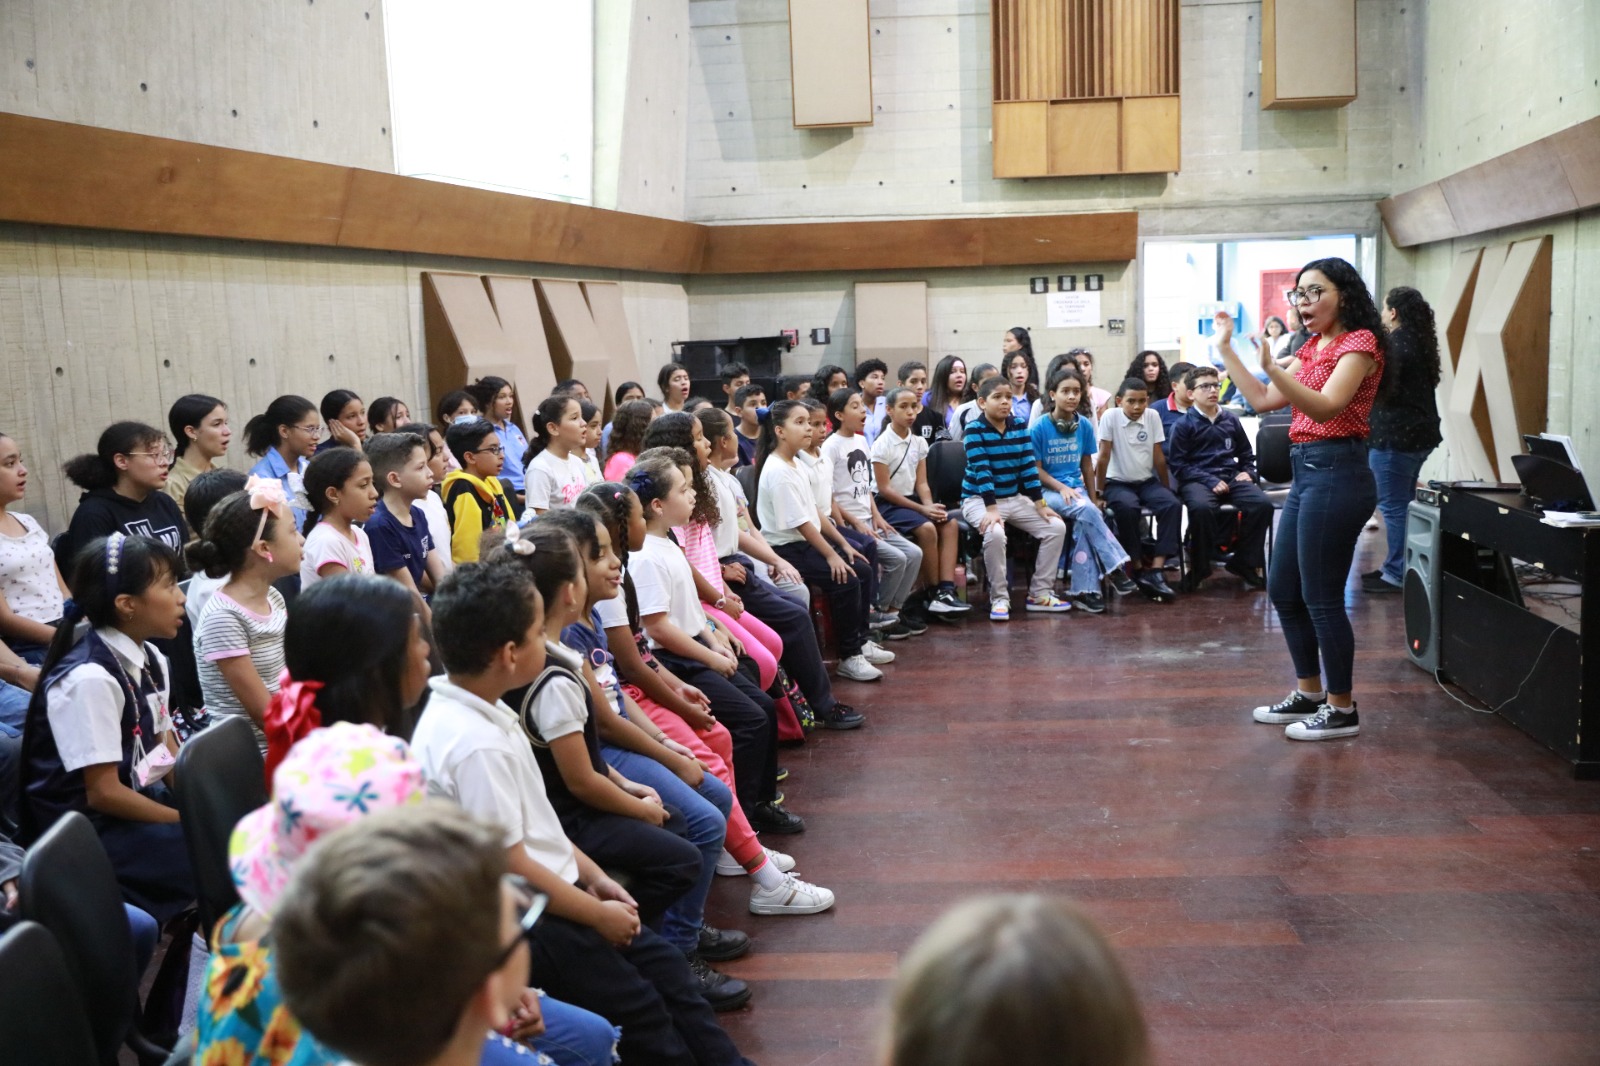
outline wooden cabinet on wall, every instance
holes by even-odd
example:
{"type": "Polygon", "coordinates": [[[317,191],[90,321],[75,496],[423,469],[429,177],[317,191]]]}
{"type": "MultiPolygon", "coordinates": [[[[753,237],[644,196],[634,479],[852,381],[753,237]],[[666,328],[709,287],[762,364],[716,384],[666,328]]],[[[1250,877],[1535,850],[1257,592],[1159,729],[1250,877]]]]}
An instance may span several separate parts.
{"type": "Polygon", "coordinates": [[[994,0],[992,19],[994,175],[999,178],[1165,172],[1178,171],[1180,159],[1179,54],[1179,0],[994,0]]]}
{"type": "Polygon", "coordinates": [[[1262,110],[1339,108],[1357,99],[1356,0],[1262,0],[1261,87],[1262,110]]]}

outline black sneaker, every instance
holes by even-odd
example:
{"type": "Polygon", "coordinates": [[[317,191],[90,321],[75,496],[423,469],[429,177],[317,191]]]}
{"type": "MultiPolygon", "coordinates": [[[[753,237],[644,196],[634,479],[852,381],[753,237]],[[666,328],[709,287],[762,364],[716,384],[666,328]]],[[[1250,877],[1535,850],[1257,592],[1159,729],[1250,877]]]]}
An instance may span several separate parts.
{"type": "Polygon", "coordinates": [[[1303,721],[1315,715],[1322,703],[1306,696],[1297,689],[1287,697],[1274,705],[1256,707],[1251,714],[1255,722],[1266,724],[1285,724],[1303,721]]]}
{"type": "Polygon", "coordinates": [[[789,776],[789,769],[780,766],[778,769],[774,780],[780,783],[786,780],[789,776]]]}
{"type": "Polygon", "coordinates": [[[1136,590],[1136,583],[1120,568],[1110,573],[1107,578],[1115,594],[1119,596],[1127,596],[1136,590]]]}
{"type": "Polygon", "coordinates": [[[748,820],[753,828],[759,832],[768,832],[779,835],[791,835],[805,832],[804,820],[771,800],[757,804],[748,814],[748,820]]]}
{"type": "Polygon", "coordinates": [[[852,707],[843,703],[836,703],[830,712],[817,714],[817,723],[820,728],[844,731],[858,728],[865,724],[867,718],[852,707]]]}
{"type": "Polygon", "coordinates": [[[905,624],[903,620],[886,627],[880,631],[882,638],[891,641],[904,640],[916,635],[915,631],[905,624]]]}
{"type": "Polygon", "coordinates": [[[1162,573],[1154,570],[1142,571],[1136,583],[1140,591],[1148,598],[1156,602],[1173,602],[1176,598],[1176,593],[1166,582],[1162,573]]]}
{"type": "Polygon", "coordinates": [[[748,1003],[752,996],[752,990],[741,980],[715,971],[705,959],[697,955],[691,955],[688,960],[694,986],[714,1011],[720,1013],[738,1009],[748,1003]]]}
{"type": "Polygon", "coordinates": [[[1228,572],[1238,577],[1252,590],[1259,590],[1266,588],[1266,579],[1262,573],[1235,560],[1231,560],[1224,566],[1228,572]]]}
{"type": "Polygon", "coordinates": [[[1076,608],[1087,613],[1094,614],[1104,613],[1106,607],[1105,600],[1101,594],[1096,592],[1088,592],[1074,595],[1071,598],[1076,608]]]}
{"type": "Polygon", "coordinates": [[[929,627],[926,617],[920,609],[914,612],[903,609],[901,614],[900,625],[908,631],[910,635],[916,636],[925,633],[929,627]]]}
{"type": "Polygon", "coordinates": [[[734,930],[723,930],[703,923],[698,933],[698,955],[706,961],[728,961],[742,957],[750,951],[750,938],[745,932],[734,930]]]}
{"type": "Polygon", "coordinates": [[[1353,737],[1359,734],[1359,721],[1356,707],[1354,702],[1349,710],[1344,710],[1325,703],[1311,716],[1305,720],[1291,723],[1286,727],[1285,734],[1288,739],[1302,741],[1317,741],[1353,737]]]}
{"type": "Polygon", "coordinates": [[[1391,583],[1380,574],[1374,575],[1363,575],[1361,582],[1362,590],[1369,594],[1399,594],[1402,590],[1402,586],[1391,583]]]}
{"type": "Polygon", "coordinates": [[[1363,579],[1372,578],[1378,578],[1382,576],[1382,570],[1380,569],[1365,573],[1361,575],[1363,579]]]}
{"type": "Polygon", "coordinates": [[[953,588],[941,588],[930,601],[928,607],[930,614],[943,615],[968,613],[971,609],[971,605],[960,601],[953,588]]]}

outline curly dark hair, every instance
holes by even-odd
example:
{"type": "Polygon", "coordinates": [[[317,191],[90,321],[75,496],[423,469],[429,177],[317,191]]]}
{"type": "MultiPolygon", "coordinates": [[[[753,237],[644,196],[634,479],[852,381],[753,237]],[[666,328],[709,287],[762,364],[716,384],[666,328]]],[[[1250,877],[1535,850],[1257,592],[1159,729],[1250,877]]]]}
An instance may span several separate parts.
{"type": "Polygon", "coordinates": [[[1390,335],[1384,379],[1380,386],[1379,401],[1390,400],[1399,386],[1399,365],[1419,361],[1427,370],[1430,385],[1436,387],[1441,379],[1441,365],[1434,311],[1418,290],[1408,286],[1398,286],[1390,290],[1385,299],[1387,305],[1395,314],[1399,323],[1390,335]]]}
{"type": "Polygon", "coordinates": [[[705,465],[701,463],[694,445],[694,430],[698,423],[695,416],[684,412],[667,412],[649,424],[642,442],[645,450],[661,447],[679,448],[687,452],[692,461],[692,475],[691,484],[696,496],[691,522],[716,527],[721,521],[715,490],[709,483],[705,465]]]}
{"type": "Polygon", "coordinates": [[[646,400],[634,400],[623,403],[615,410],[606,458],[608,462],[612,455],[623,453],[636,456],[643,448],[644,435],[654,415],[654,407],[646,400]]]}
{"type": "Polygon", "coordinates": [[[1148,356],[1155,356],[1159,367],[1159,372],[1155,382],[1150,384],[1150,398],[1152,402],[1167,398],[1171,392],[1170,372],[1164,359],[1159,353],[1151,350],[1146,350],[1138,353],[1130,363],[1125,375],[1126,378],[1136,378],[1145,382],[1144,366],[1148,356]]]}
{"type": "Polygon", "coordinates": [[[1367,329],[1373,334],[1379,353],[1386,352],[1385,333],[1381,316],[1365,283],[1353,266],[1342,258],[1332,257],[1309,262],[1296,274],[1295,287],[1300,287],[1302,276],[1309,271],[1321,272],[1339,293],[1339,321],[1347,333],[1367,329]]]}

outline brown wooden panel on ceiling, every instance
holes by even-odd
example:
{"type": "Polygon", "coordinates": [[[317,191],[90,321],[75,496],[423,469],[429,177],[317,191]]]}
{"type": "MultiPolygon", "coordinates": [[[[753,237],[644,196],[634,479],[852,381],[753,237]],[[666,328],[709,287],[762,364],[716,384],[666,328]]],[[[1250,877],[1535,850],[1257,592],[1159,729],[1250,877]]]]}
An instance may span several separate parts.
{"type": "Polygon", "coordinates": [[[874,116],[872,89],[868,0],[789,0],[789,23],[793,125],[798,128],[817,128],[872,125],[874,116]]]}
{"type": "Polygon", "coordinates": [[[1174,171],[1178,169],[1179,0],[994,0],[991,19],[993,77],[993,165],[996,178],[1174,171]],[[1048,104],[1048,118],[1041,133],[1037,106],[1048,104]],[[1145,103],[1131,109],[1122,105],[1135,98],[1166,103],[1145,103]],[[1042,156],[1046,170],[1037,169],[1042,156]]]}
{"type": "Polygon", "coordinates": [[[1352,102],[1357,96],[1357,39],[1356,0],[1262,0],[1262,76],[1260,101],[1262,110],[1337,108],[1352,102]]]}
{"type": "Polygon", "coordinates": [[[1596,117],[1426,185],[1382,200],[1378,205],[1391,240],[1401,248],[1528,223],[1600,205],[1600,119],[1596,117]]]}
{"type": "Polygon", "coordinates": [[[867,222],[708,226],[469,188],[458,185],[0,113],[0,220],[113,230],[598,267],[673,275],[950,267],[1129,260],[1135,256],[1137,216],[1134,212],[1029,216],[1019,219],[980,217],[867,222]],[[986,236],[1022,224],[1034,235],[1025,240],[993,241],[986,236]]]}

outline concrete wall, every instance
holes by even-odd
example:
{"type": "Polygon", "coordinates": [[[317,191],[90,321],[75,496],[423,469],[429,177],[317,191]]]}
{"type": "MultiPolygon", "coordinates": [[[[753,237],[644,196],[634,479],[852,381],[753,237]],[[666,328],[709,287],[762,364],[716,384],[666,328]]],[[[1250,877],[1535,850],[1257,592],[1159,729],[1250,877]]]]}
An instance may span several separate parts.
{"type": "MultiPolygon", "coordinates": [[[[1397,192],[1430,182],[1600,114],[1600,7],[1583,0],[1527,0],[1513,8],[1483,0],[1444,4],[1425,4],[1411,29],[1416,47],[1425,58],[1425,72],[1415,104],[1420,118],[1401,158],[1397,192]]],[[[1428,296],[1441,292],[1458,251],[1548,234],[1554,238],[1550,343],[1549,430],[1572,435],[1588,471],[1600,470],[1600,429],[1593,414],[1600,402],[1600,324],[1587,296],[1588,283],[1600,274],[1600,211],[1591,211],[1545,223],[1402,250],[1389,249],[1384,257],[1386,284],[1412,283],[1428,296]]]]}
{"type": "MultiPolygon", "coordinates": [[[[103,426],[130,417],[162,425],[171,400],[191,390],[215,394],[229,403],[235,430],[281,391],[317,397],[332,387],[351,387],[365,397],[398,394],[420,415],[425,409],[420,273],[441,270],[620,280],[635,346],[650,367],[690,331],[682,280],[603,271],[0,224],[0,358],[10,387],[0,393],[0,430],[17,437],[34,472],[26,508],[56,530],[64,527],[79,493],[60,474],[61,461],[91,447],[103,426]]],[[[188,0],[150,0],[133,6],[106,0],[8,0],[0,17],[0,110],[392,172],[388,87],[380,0],[232,0],[220,5],[188,0]]],[[[612,159],[612,195],[622,209],[683,217],[684,128],[669,121],[686,110],[688,47],[682,7],[674,23],[648,2],[622,12],[626,34],[618,149],[612,159]]],[[[228,456],[230,466],[248,465],[241,442],[228,456]]]]}
{"type": "MultiPolygon", "coordinates": [[[[1185,2],[1181,9],[1182,171],[1175,175],[998,180],[992,177],[989,3],[984,0],[873,0],[871,22],[875,125],[855,130],[796,130],[791,122],[786,0],[701,0],[691,5],[694,57],[690,88],[688,218],[709,223],[1138,209],[1143,236],[1371,233],[1379,226],[1374,203],[1392,190],[1398,155],[1413,137],[1407,18],[1390,0],[1359,0],[1359,100],[1342,110],[1266,113],[1259,109],[1260,3],[1185,2]]],[[[1124,365],[1139,348],[1134,265],[1063,265],[917,274],[929,280],[930,322],[936,343],[968,358],[993,358],[1004,330],[1019,323],[1035,330],[1036,350],[1081,343],[1124,365]],[[1044,326],[1043,299],[1027,295],[1030,274],[1105,272],[1104,316],[1128,319],[1125,335],[1053,336],[1044,326]]],[[[850,365],[853,348],[852,276],[690,280],[689,319],[696,338],[768,334],[783,328],[834,324],[834,344],[825,352],[803,342],[790,359],[796,371],[825,360],[850,365]]]]}

